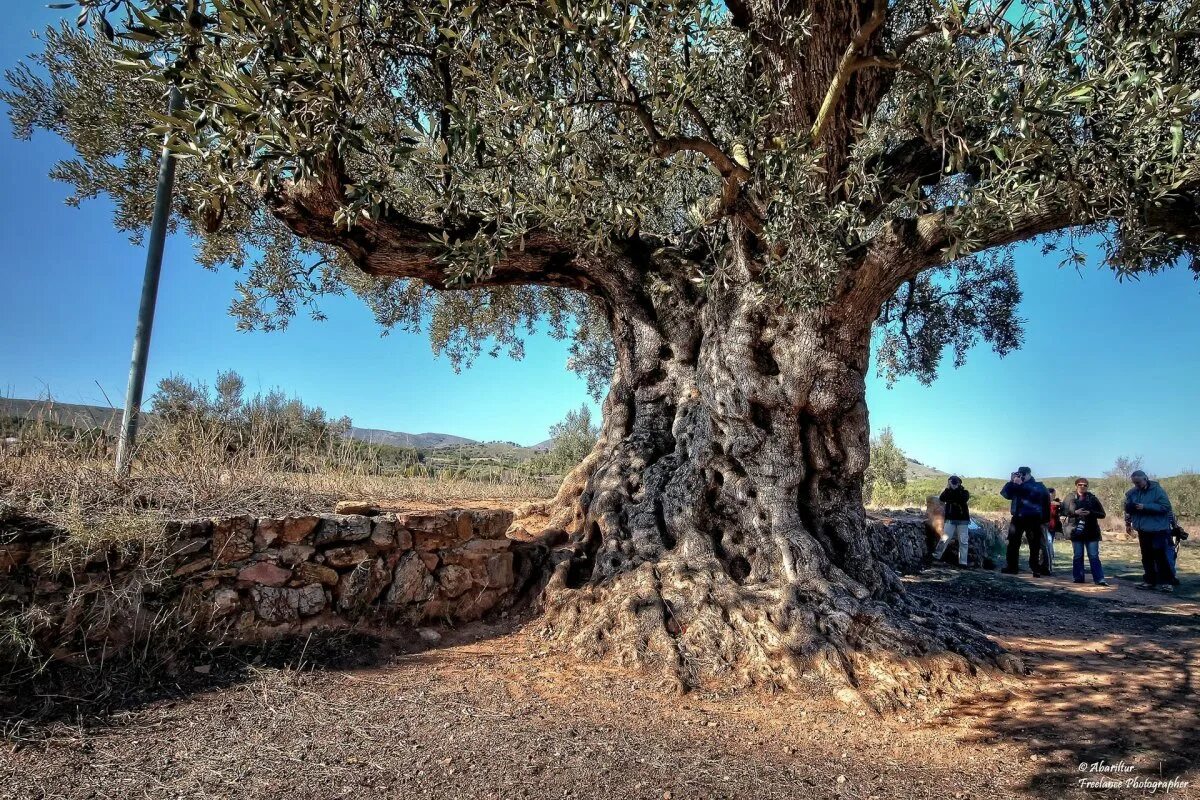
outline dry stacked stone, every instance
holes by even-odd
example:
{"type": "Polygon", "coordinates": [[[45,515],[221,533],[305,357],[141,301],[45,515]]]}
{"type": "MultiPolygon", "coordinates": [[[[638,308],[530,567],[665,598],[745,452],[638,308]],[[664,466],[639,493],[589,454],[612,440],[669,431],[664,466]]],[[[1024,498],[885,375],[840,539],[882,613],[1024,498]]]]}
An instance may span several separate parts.
{"type": "Polygon", "coordinates": [[[316,629],[356,627],[377,630],[398,626],[474,621],[493,609],[511,592],[514,582],[514,543],[505,536],[513,514],[501,509],[450,509],[402,513],[301,515],[278,518],[243,515],[167,522],[166,550],[101,554],[68,576],[49,573],[50,559],[39,559],[39,550],[54,547],[54,541],[0,541],[0,599],[22,607],[33,602],[59,616],[55,638],[71,635],[72,617],[94,617],[82,606],[105,593],[90,590],[102,585],[119,586],[139,569],[144,573],[152,562],[169,577],[157,583],[156,605],[173,604],[188,618],[206,620],[208,629],[230,638],[266,638],[316,629]]]}
{"type": "Polygon", "coordinates": [[[214,618],[241,613],[244,625],[311,626],[365,620],[384,624],[475,620],[494,608],[512,587],[514,578],[512,543],[504,536],[513,518],[507,510],[451,509],[378,515],[330,514],[276,518],[235,517],[179,522],[181,555],[174,574],[197,582],[198,596],[194,597],[214,618]]]}

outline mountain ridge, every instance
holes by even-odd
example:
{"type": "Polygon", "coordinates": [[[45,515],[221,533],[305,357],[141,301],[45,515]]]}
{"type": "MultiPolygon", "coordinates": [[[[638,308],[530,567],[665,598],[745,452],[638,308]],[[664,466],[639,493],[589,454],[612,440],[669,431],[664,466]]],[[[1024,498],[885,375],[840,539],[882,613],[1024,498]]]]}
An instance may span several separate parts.
{"type": "MultiPolygon", "coordinates": [[[[123,412],[121,408],[93,405],[68,403],[51,400],[35,400],[15,398],[0,398],[0,415],[33,420],[43,420],[73,427],[88,429],[99,428],[112,435],[118,434],[123,412]]],[[[549,448],[549,439],[526,447],[512,442],[477,440],[452,434],[436,432],[413,433],[352,426],[346,437],[367,443],[432,450],[499,444],[509,445],[514,448],[541,451],[549,448]]],[[[152,416],[151,412],[145,412],[144,416],[152,416]]]]}

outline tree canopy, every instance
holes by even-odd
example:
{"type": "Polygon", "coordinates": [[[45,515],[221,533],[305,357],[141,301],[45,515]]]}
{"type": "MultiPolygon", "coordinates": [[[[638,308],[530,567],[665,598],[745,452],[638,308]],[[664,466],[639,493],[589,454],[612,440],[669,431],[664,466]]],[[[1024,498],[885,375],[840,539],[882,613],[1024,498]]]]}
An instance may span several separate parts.
{"type": "Polygon", "coordinates": [[[75,201],[105,192],[116,201],[118,226],[136,234],[149,218],[157,149],[165,133],[181,160],[176,222],[196,238],[204,265],[231,264],[243,272],[232,311],[246,327],[275,328],[328,292],[360,293],[384,326],[417,327],[430,315],[434,345],[459,361],[477,355],[486,339],[519,355],[522,335],[545,318],[558,336],[576,335],[573,363],[600,384],[613,359],[606,352],[606,307],[617,305],[631,273],[652,293],[671,290],[654,273],[671,269],[701,290],[730,281],[730,260],[751,259],[752,291],[800,309],[853,300],[878,318],[879,369],[931,380],[948,344],[959,361],[980,336],[1003,354],[1021,342],[1011,244],[1036,236],[1076,264],[1081,233],[1102,237],[1105,263],[1121,277],[1184,263],[1196,271],[1200,228],[1195,192],[1200,182],[1200,5],[1190,0],[1058,0],[1021,4],[1006,0],[810,2],[599,0],[491,2],[487,0],[77,0],[80,26],[49,29],[34,63],[11,70],[6,98],[18,136],[42,128],[62,134],[78,152],[53,173],[76,186],[75,201]],[[174,119],[163,114],[167,85],[180,87],[187,105],[174,119]]]}

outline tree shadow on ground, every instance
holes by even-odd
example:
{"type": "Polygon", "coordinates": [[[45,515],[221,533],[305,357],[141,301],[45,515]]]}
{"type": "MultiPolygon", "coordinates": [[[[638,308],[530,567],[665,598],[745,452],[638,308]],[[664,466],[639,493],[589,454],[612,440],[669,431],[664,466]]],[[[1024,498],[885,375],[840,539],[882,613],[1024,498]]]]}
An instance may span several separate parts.
{"type": "Polygon", "coordinates": [[[953,715],[976,720],[961,744],[988,747],[1004,742],[1021,743],[1038,765],[1025,788],[1037,796],[1054,797],[1095,792],[1081,785],[1081,779],[1118,781],[1121,791],[1136,791],[1126,780],[1191,779],[1200,753],[1200,715],[1195,674],[1200,664],[1200,606],[1168,595],[1137,592],[1123,582],[1115,591],[1073,586],[1067,576],[1037,582],[993,574],[937,570],[915,588],[915,592],[939,601],[958,603],[1011,651],[1023,658],[1029,671],[1015,690],[1001,689],[958,701],[953,715]],[[1115,767],[1114,772],[1091,772],[1094,763],[1115,767]]]}
{"type": "Polygon", "coordinates": [[[420,636],[417,629],[398,629],[388,636],[352,630],[326,631],[262,642],[192,647],[158,661],[133,654],[98,664],[47,663],[40,671],[14,682],[0,678],[0,738],[15,742],[35,740],[64,724],[83,730],[108,727],[122,714],[254,681],[266,671],[308,672],[364,670],[390,663],[397,658],[506,635],[518,624],[517,618],[470,623],[455,629],[440,628],[436,641],[420,636]]]}

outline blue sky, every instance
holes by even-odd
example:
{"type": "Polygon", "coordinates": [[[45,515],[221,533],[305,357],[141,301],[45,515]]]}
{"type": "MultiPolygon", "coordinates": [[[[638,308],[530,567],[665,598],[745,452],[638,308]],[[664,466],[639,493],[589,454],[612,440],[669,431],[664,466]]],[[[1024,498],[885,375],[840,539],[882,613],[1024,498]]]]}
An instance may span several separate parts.
{"type": "MultiPolygon", "coordinates": [[[[1200,369],[1200,285],[1182,268],[1122,284],[1094,264],[1077,274],[1030,244],[1017,251],[1017,266],[1026,297],[1018,313],[1027,320],[1025,348],[1001,360],[985,348],[974,351],[963,369],[946,369],[931,388],[906,378],[891,389],[873,378],[867,390],[873,428],[892,427],[902,448],[924,463],[968,475],[1001,476],[1023,463],[1042,475],[1097,474],[1121,455],[1142,455],[1148,469],[1161,475],[1200,467],[1200,369]]],[[[211,381],[219,369],[236,369],[254,391],[278,386],[361,426],[533,443],[546,438],[546,428],[586,399],[583,382],[565,370],[566,345],[542,335],[529,342],[523,362],[483,357],[470,369],[456,375],[446,360],[433,358],[426,337],[396,332],[384,338],[363,305],[351,297],[324,300],[325,323],[298,317],[284,333],[239,333],[227,311],[236,274],[229,270],[212,274],[196,265],[185,237],[168,240],[147,386],[172,372],[211,381]]],[[[101,199],[74,210],[62,203],[69,190],[46,177],[53,163],[71,152],[61,141],[41,133],[31,142],[14,140],[7,119],[0,126],[0,242],[3,246],[0,321],[0,394],[12,397],[52,396],[63,402],[122,403],[145,253],[112,228],[109,205],[101,199]]],[[[0,67],[6,68],[37,48],[29,33],[60,17],[41,2],[22,1],[0,34],[0,67]]]]}

